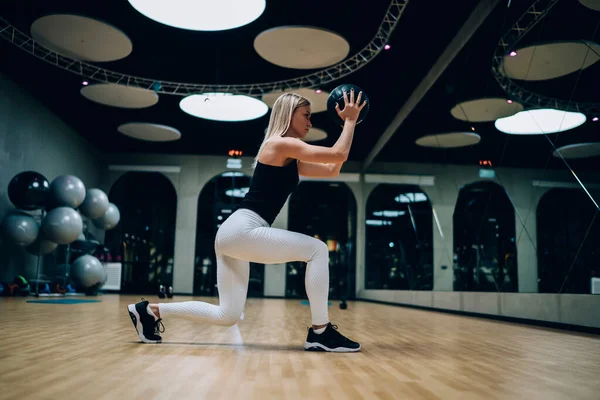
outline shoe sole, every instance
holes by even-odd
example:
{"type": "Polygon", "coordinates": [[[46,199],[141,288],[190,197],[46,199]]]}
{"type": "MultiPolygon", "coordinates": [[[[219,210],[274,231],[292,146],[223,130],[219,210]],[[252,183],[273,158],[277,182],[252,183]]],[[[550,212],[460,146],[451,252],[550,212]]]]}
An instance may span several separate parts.
{"type": "Polygon", "coordinates": [[[143,334],[143,328],[139,314],[136,309],[135,304],[131,304],[127,307],[129,315],[141,341],[144,343],[160,343],[163,341],[161,340],[156,341],[147,339],[143,334]]]}
{"type": "Polygon", "coordinates": [[[361,349],[360,344],[358,348],[347,348],[343,347],[333,348],[329,348],[320,343],[316,343],[305,342],[304,347],[305,351],[326,352],[337,352],[341,353],[352,352],[359,352],[361,349]]]}

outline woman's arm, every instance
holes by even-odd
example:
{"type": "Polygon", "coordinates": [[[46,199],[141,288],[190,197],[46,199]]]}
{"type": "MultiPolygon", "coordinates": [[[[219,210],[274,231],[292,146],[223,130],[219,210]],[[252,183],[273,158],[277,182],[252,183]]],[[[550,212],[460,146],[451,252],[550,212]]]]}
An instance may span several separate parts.
{"type": "Polygon", "coordinates": [[[358,117],[366,102],[360,103],[362,93],[359,94],[355,104],[354,94],[352,91],[349,99],[346,93],[344,93],[345,108],[341,111],[336,103],[336,110],[340,118],[344,120],[344,126],[341,135],[332,147],[328,147],[311,145],[295,138],[283,137],[271,139],[271,150],[281,156],[307,162],[318,163],[342,163],[347,160],[350,150],[358,117]]]}
{"type": "Polygon", "coordinates": [[[298,161],[298,172],[300,176],[311,177],[335,177],[339,175],[343,162],[335,163],[315,163],[303,161],[298,161]]]}

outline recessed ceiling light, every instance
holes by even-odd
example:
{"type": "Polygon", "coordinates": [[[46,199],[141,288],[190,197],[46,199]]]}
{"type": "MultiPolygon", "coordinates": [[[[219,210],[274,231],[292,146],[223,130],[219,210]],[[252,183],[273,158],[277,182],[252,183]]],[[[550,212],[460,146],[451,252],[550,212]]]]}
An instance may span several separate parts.
{"type": "Polygon", "coordinates": [[[139,12],[149,18],[160,23],[174,27],[183,29],[201,31],[219,31],[237,28],[249,24],[262,15],[266,6],[266,0],[172,0],[168,1],[162,0],[129,0],[130,4],[139,12]]]}
{"type": "Polygon", "coordinates": [[[223,93],[207,93],[203,94],[193,95],[188,96],[181,100],[180,107],[183,111],[193,116],[209,120],[233,122],[252,120],[259,118],[265,115],[269,109],[265,103],[253,97],[223,93]]]}
{"type": "Polygon", "coordinates": [[[525,135],[544,134],[548,134],[566,131],[577,127],[583,124],[586,120],[586,116],[582,113],[570,112],[553,109],[538,109],[534,110],[522,111],[512,116],[497,119],[495,123],[496,128],[500,131],[509,134],[520,134],[525,135]]]}

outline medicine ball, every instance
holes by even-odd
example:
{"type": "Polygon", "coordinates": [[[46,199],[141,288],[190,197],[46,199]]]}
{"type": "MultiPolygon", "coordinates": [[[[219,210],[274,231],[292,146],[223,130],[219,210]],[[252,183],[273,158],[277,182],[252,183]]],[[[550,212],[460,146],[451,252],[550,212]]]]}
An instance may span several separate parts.
{"type": "Polygon", "coordinates": [[[367,103],[360,113],[358,119],[357,124],[365,120],[368,114],[370,105],[370,101],[366,93],[358,86],[350,84],[342,84],[334,89],[330,94],[327,100],[327,111],[330,117],[335,123],[343,126],[343,122],[337,113],[336,108],[335,110],[336,103],[339,104],[340,111],[344,109],[344,91],[347,92],[348,99],[350,102],[350,93],[353,88],[355,96],[355,101],[358,100],[358,95],[362,90],[361,105],[365,100],[367,103]]]}

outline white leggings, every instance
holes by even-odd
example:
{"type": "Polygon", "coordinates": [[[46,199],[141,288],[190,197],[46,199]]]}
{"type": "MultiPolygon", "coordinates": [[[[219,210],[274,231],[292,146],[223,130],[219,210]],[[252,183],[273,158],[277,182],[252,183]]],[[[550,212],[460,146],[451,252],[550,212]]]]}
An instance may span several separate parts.
{"type": "Polygon", "coordinates": [[[227,326],[234,325],[240,318],[245,306],[249,281],[249,262],[268,264],[280,264],[293,261],[307,262],[305,281],[306,289],[309,300],[313,325],[323,325],[328,323],[329,261],[328,249],[325,243],[307,235],[269,227],[268,223],[255,212],[247,209],[238,209],[222,224],[217,233],[215,243],[215,250],[217,258],[217,285],[219,296],[219,306],[199,301],[191,301],[175,303],[159,303],[160,316],[176,315],[197,317],[204,322],[227,326]]]}

